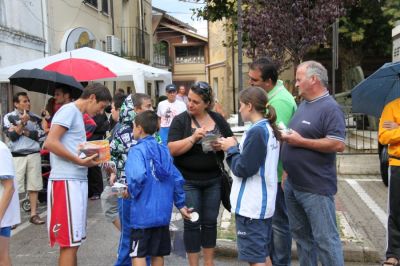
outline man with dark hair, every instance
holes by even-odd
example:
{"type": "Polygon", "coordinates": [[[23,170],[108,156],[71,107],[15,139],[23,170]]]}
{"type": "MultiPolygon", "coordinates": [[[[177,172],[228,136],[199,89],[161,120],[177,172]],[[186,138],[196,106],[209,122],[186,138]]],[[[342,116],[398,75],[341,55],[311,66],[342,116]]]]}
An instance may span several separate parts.
{"type": "Polygon", "coordinates": [[[42,189],[41,164],[40,152],[41,144],[45,136],[44,132],[41,127],[42,119],[38,116],[30,111],[31,106],[29,97],[26,92],[20,92],[14,95],[13,99],[15,110],[12,112],[5,115],[4,120],[4,131],[10,140],[9,147],[11,151],[16,169],[16,178],[18,185],[19,194],[25,192],[25,177],[26,179],[26,189],[28,192],[31,210],[31,215],[30,222],[37,225],[46,223],[43,219],[38,216],[37,211],[38,192],[42,189]]]}
{"type": "Polygon", "coordinates": [[[115,126],[117,125],[119,118],[119,112],[122,105],[127,96],[128,95],[117,93],[113,98],[110,111],[111,113],[110,121],[110,125],[111,135],[113,135],[113,133],[116,129],[115,126]]]}
{"type": "Polygon", "coordinates": [[[54,89],[54,95],[55,103],[61,106],[61,105],[66,104],[72,101],[72,95],[71,88],[63,87],[59,87],[54,89]]]}
{"type": "Polygon", "coordinates": [[[48,204],[48,230],[51,247],[57,242],[60,247],[59,265],[77,265],[77,252],[79,247],[86,236],[87,195],[88,191],[87,168],[93,166],[100,164],[96,159],[97,154],[84,158],[78,155],[77,148],[80,144],[86,142],[86,135],[83,114],[86,113],[92,116],[103,112],[104,108],[110,104],[112,98],[108,89],[103,84],[95,83],[86,87],[79,99],[68,104],[63,105],[53,118],[52,125],[45,143],[45,147],[50,151],[51,165],[51,171],[49,179],[48,192],[48,198],[52,199],[48,204]]]}
{"type": "MultiPolygon", "coordinates": [[[[275,108],[277,116],[276,125],[282,124],[287,127],[297,107],[293,97],[284,86],[282,81],[278,79],[278,72],[274,64],[266,58],[261,58],[250,64],[249,79],[249,84],[252,86],[259,86],[267,92],[269,104],[275,108]]],[[[281,182],[283,174],[284,174],[281,161],[279,161],[278,168],[278,181],[276,203],[274,216],[272,218],[272,240],[269,249],[270,249],[271,259],[274,265],[290,265],[291,259],[291,245],[292,241],[290,233],[287,211],[281,182]]]]}

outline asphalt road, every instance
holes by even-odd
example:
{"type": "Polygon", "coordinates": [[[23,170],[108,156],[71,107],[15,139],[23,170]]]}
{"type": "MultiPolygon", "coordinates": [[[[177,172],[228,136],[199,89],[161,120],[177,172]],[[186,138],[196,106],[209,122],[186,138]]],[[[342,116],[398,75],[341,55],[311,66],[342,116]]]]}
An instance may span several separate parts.
{"type": "MultiPolygon", "coordinates": [[[[385,229],[384,224],[386,212],[386,205],[387,189],[382,183],[377,176],[345,176],[340,178],[338,183],[339,191],[336,198],[338,209],[344,213],[349,218],[349,222],[357,237],[366,239],[374,245],[383,257],[385,248],[385,229]]],[[[119,236],[119,232],[110,224],[104,220],[99,199],[95,201],[89,201],[88,208],[88,239],[81,247],[78,254],[78,265],[113,265],[115,260],[119,236]]],[[[11,240],[11,254],[13,265],[17,266],[36,265],[57,265],[58,248],[49,248],[46,229],[46,225],[33,225],[28,222],[29,213],[22,213],[22,224],[14,230],[11,240]]],[[[181,221],[175,221],[173,238],[174,252],[165,259],[165,265],[187,265],[187,260],[183,257],[182,228],[181,221]]],[[[232,258],[217,257],[216,265],[226,266],[243,265],[249,265],[232,258]]],[[[42,217],[46,217],[46,204],[39,204],[39,211],[42,217]]],[[[346,263],[346,265],[381,265],[377,263],[346,263]]],[[[296,261],[291,265],[299,265],[296,261]]]]}

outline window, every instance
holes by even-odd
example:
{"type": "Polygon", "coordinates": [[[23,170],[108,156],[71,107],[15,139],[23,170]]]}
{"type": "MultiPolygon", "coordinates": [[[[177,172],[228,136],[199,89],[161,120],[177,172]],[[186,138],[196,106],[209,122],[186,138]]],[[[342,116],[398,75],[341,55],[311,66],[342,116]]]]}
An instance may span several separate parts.
{"type": "Polygon", "coordinates": [[[154,63],[164,66],[168,66],[169,64],[169,58],[168,43],[164,41],[161,41],[161,42],[154,44],[154,63]]]}
{"type": "Polygon", "coordinates": [[[213,83],[212,90],[213,88],[214,97],[218,97],[218,77],[214,77],[213,79],[213,83]]]}
{"type": "Polygon", "coordinates": [[[98,6],[97,0],[85,0],[84,2],[93,6],[97,8],[98,6]]]}
{"type": "Polygon", "coordinates": [[[109,9],[108,0],[102,0],[102,12],[106,14],[109,14],[109,9]]]}
{"type": "Polygon", "coordinates": [[[175,57],[176,55],[175,62],[178,63],[189,64],[193,64],[204,63],[204,46],[184,46],[182,47],[176,47],[175,50],[175,57]]]}

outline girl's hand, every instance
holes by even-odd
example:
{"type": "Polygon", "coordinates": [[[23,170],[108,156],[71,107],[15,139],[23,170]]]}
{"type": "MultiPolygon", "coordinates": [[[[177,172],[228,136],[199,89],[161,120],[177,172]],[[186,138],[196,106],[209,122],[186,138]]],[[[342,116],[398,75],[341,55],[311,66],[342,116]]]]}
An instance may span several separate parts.
{"type": "Polygon", "coordinates": [[[238,145],[237,144],[237,142],[235,138],[233,137],[230,137],[226,138],[220,138],[219,142],[221,146],[221,149],[226,152],[230,147],[238,145]]]}
{"type": "Polygon", "coordinates": [[[211,145],[214,151],[220,151],[222,150],[221,145],[218,141],[214,141],[216,142],[212,142],[211,145]]]}

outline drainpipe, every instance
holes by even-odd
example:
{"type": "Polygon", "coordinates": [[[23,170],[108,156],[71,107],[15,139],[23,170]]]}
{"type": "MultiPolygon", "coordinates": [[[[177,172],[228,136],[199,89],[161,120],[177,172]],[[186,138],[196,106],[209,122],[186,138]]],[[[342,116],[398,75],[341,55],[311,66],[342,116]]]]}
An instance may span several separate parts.
{"type": "MultiPolygon", "coordinates": [[[[209,33],[209,22],[207,19],[207,48],[208,60],[208,64],[206,64],[206,79],[208,80],[208,84],[212,85],[211,84],[211,79],[209,71],[210,71],[209,66],[211,64],[210,60],[211,62],[210,56],[209,37],[210,36],[209,33]]],[[[218,95],[216,95],[214,96],[218,98],[218,95]]]]}
{"type": "MultiPolygon", "coordinates": [[[[233,44],[231,45],[232,61],[232,87],[233,105],[233,109],[234,113],[237,113],[236,106],[236,92],[235,71],[235,48],[233,44]]],[[[235,37],[233,28],[232,31],[232,42],[234,41],[234,37],[235,37]]]]}
{"type": "MultiPolygon", "coordinates": [[[[112,31],[112,35],[115,35],[115,28],[114,11],[114,7],[113,0],[110,0],[111,15],[112,31]]],[[[116,81],[113,81],[113,93],[112,93],[114,97],[116,90],[116,81]]]]}
{"type": "Polygon", "coordinates": [[[45,41],[43,54],[45,58],[46,57],[49,55],[49,40],[48,25],[47,6],[47,0],[42,0],[41,3],[42,19],[43,37],[45,41]]]}
{"type": "Polygon", "coordinates": [[[114,17],[114,9],[113,0],[110,0],[111,10],[111,14],[112,30],[112,35],[115,35],[115,29],[114,29],[115,27],[114,22],[115,24],[114,17]]]}
{"type": "Polygon", "coordinates": [[[143,0],[141,0],[139,1],[140,7],[139,9],[140,13],[140,19],[141,36],[141,41],[140,43],[141,47],[141,52],[140,56],[143,58],[141,59],[145,59],[145,50],[144,33],[144,9],[143,0]]]}

